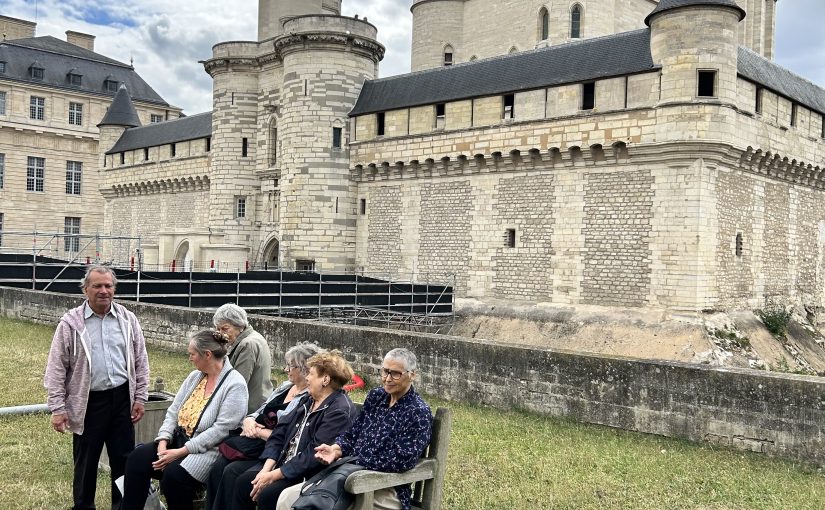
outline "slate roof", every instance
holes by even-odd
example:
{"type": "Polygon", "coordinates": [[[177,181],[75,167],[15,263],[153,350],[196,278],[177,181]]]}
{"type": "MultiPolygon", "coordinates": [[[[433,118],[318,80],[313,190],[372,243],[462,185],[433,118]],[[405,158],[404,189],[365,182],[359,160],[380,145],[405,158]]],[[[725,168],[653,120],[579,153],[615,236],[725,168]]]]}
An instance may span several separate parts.
{"type": "Polygon", "coordinates": [[[182,118],[135,128],[127,129],[115,145],[105,154],[110,154],[143,148],[157,146],[208,137],[212,135],[212,112],[206,112],[182,118]]]}
{"type": "Polygon", "coordinates": [[[739,47],[738,54],[738,73],[743,77],[778,93],[822,114],[825,114],[825,89],[797,75],[754,52],[744,47],[739,47]]]}
{"type": "Polygon", "coordinates": [[[652,60],[650,49],[650,33],[647,28],[633,31],[543,48],[450,66],[379,79],[366,81],[350,116],[422,105],[536,89],[546,87],[638,73],[657,69],[652,60]]]}
{"type": "Polygon", "coordinates": [[[740,21],[745,18],[746,14],[745,10],[738,6],[735,0],[661,0],[652,12],[645,17],[645,24],[649,26],[649,19],[655,15],[668,10],[684,7],[693,6],[715,6],[730,7],[739,11],[740,17],[740,21]]]}
{"type": "Polygon", "coordinates": [[[112,97],[115,94],[104,89],[104,82],[108,77],[126,85],[133,99],[169,107],[167,102],[142,79],[133,67],[51,36],[43,36],[32,38],[0,41],[0,61],[6,62],[6,73],[0,75],[0,79],[6,79],[22,82],[47,85],[53,87],[112,97]],[[30,77],[29,67],[36,61],[44,70],[44,80],[35,80],[30,77]],[[70,86],[66,75],[74,68],[74,73],[82,75],[81,86],[70,86]]]}
{"type": "Polygon", "coordinates": [[[121,84],[114,98],[112,103],[108,108],[101,122],[97,125],[98,127],[107,125],[112,126],[117,126],[136,127],[141,125],[139,117],[135,109],[125,85],[121,84]]]}

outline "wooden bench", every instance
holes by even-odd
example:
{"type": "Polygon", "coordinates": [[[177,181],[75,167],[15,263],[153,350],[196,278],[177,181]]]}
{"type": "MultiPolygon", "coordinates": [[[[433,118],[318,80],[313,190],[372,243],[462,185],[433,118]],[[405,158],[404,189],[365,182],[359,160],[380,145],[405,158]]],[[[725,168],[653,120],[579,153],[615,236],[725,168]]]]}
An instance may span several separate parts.
{"type": "Polygon", "coordinates": [[[402,473],[385,473],[366,470],[355,472],[348,477],[345,486],[346,490],[357,497],[351,510],[373,510],[374,491],[399,485],[414,483],[411,508],[423,510],[439,510],[441,506],[444,480],[447,463],[448,446],[450,441],[452,420],[450,410],[446,408],[437,408],[433,421],[431,442],[415,468],[402,473]]]}

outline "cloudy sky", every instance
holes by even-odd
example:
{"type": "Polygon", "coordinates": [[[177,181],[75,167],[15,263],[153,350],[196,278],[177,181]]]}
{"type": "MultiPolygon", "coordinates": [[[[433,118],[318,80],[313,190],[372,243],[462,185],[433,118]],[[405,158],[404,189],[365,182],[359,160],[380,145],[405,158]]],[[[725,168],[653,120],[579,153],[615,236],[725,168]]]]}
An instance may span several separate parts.
{"type": "MultiPolygon", "coordinates": [[[[96,51],[123,62],[134,61],[135,68],[152,87],[170,103],[182,107],[188,115],[211,109],[211,80],[197,61],[211,57],[211,46],[218,42],[232,40],[255,40],[257,36],[257,0],[102,0],[0,0],[0,15],[38,21],[37,35],[51,35],[65,40],[65,30],[73,30],[96,35],[96,51]]],[[[825,37],[820,31],[825,15],[825,0],[779,0],[777,4],[777,28],[776,61],[825,88],[825,37]]],[[[377,26],[379,41],[388,48],[381,66],[381,77],[408,72],[411,22],[410,0],[343,0],[343,15],[358,14],[377,26]]]]}

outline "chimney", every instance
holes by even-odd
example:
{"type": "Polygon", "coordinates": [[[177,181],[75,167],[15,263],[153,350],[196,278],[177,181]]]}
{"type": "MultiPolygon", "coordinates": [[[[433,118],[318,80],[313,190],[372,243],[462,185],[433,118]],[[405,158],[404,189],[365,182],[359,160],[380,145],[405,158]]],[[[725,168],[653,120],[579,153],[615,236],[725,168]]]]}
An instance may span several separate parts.
{"type": "Polygon", "coordinates": [[[0,37],[4,40],[31,38],[35,37],[36,23],[20,19],[13,18],[0,15],[0,37]]]}
{"type": "Polygon", "coordinates": [[[94,44],[95,36],[74,31],[66,31],[66,39],[68,43],[87,49],[94,52],[94,44]]]}

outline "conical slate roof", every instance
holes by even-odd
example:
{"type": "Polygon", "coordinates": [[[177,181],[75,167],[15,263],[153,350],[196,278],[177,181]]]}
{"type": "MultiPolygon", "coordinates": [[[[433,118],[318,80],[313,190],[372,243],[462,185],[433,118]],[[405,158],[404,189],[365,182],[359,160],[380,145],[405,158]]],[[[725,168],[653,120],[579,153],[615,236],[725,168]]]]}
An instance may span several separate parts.
{"type": "Polygon", "coordinates": [[[657,6],[645,19],[646,25],[650,26],[650,19],[654,16],[666,11],[678,8],[692,6],[713,6],[728,7],[737,10],[740,15],[740,21],[745,18],[746,13],[742,8],[738,6],[735,0],[661,0],[657,6]]]}
{"type": "Polygon", "coordinates": [[[107,126],[115,126],[136,127],[141,125],[138,115],[133,105],[129,94],[125,86],[121,84],[115,96],[104,117],[98,125],[98,127],[107,126]]]}

